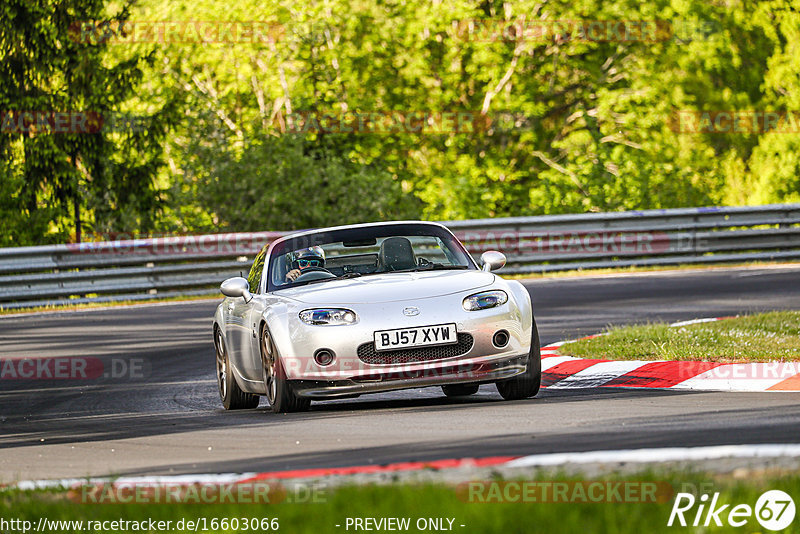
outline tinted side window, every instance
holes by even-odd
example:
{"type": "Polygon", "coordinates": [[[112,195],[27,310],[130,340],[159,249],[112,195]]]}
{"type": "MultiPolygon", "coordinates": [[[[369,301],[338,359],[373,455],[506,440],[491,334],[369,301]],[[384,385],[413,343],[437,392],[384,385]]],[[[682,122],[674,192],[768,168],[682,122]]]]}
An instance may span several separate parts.
{"type": "Polygon", "coordinates": [[[250,291],[254,293],[258,292],[260,288],[260,284],[264,266],[267,251],[267,247],[264,247],[256,257],[250,271],[247,279],[250,287],[250,291]]]}

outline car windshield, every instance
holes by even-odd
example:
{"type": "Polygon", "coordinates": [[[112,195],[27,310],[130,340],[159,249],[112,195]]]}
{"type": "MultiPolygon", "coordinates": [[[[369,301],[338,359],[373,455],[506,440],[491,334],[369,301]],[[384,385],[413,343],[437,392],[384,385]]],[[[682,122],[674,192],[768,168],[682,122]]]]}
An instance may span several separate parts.
{"type": "Polygon", "coordinates": [[[268,277],[269,291],[340,278],[346,278],[388,273],[431,270],[460,269],[477,269],[476,265],[464,248],[450,232],[438,225],[407,223],[323,231],[307,234],[278,243],[271,251],[268,277]]]}

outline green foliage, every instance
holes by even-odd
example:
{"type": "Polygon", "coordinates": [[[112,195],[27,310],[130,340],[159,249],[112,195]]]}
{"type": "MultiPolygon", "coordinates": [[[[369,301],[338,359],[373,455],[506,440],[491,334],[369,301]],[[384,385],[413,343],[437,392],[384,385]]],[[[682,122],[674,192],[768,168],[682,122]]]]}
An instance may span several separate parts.
{"type": "Polygon", "coordinates": [[[266,229],[285,230],[310,228],[333,224],[342,224],[393,219],[415,218],[419,210],[417,198],[403,192],[401,186],[388,171],[375,164],[364,165],[330,148],[309,143],[301,137],[287,135],[247,139],[239,153],[224,152],[225,148],[211,143],[199,143],[192,149],[193,159],[187,164],[184,182],[186,191],[193,190],[195,205],[207,206],[213,216],[213,223],[207,227],[196,227],[195,230],[220,230],[253,231],[266,229]]]}
{"type": "MultiPolygon", "coordinates": [[[[759,143],[791,143],[797,136],[785,135],[783,141],[766,140],[772,136],[681,133],[671,129],[676,111],[780,109],[781,94],[800,94],[794,87],[771,90],[767,85],[779,69],[790,73],[795,28],[790,8],[781,4],[724,6],[700,1],[639,3],[594,1],[537,3],[406,2],[399,5],[335,0],[324,4],[275,6],[259,10],[259,19],[281,22],[287,31],[272,45],[215,45],[188,49],[172,45],[166,56],[196,59],[172,62],[171,72],[203,110],[227,119],[227,144],[242,147],[242,139],[282,134],[285,122],[297,110],[333,114],[349,111],[473,111],[494,119],[506,112],[523,120],[480,131],[424,133],[305,135],[306,147],[319,147],[371,168],[377,165],[421,200],[423,217],[439,219],[787,201],[798,187],[786,179],[794,169],[765,157],[759,143]],[[466,31],[465,21],[484,20],[661,20],[656,38],[653,42],[568,39],[493,39],[466,31]]],[[[209,1],[196,8],[187,3],[149,8],[147,15],[187,20],[192,9],[210,18],[247,20],[251,5],[241,4],[231,12],[230,5],[209,1]]],[[[335,223],[340,212],[320,203],[329,223],[335,223]]],[[[220,216],[219,225],[236,228],[247,222],[220,216]]],[[[200,210],[221,216],[214,204],[199,202],[200,210]]],[[[787,158],[782,147],[777,156],[787,158]]]]}
{"type": "Polygon", "coordinates": [[[35,132],[24,129],[6,128],[0,135],[0,149],[4,162],[0,170],[0,190],[3,194],[0,211],[4,231],[0,235],[0,244],[22,244],[64,240],[73,232],[80,239],[81,227],[87,224],[89,231],[105,231],[131,226],[151,228],[159,209],[153,179],[157,169],[161,166],[160,153],[169,122],[160,110],[140,118],[140,128],[115,131],[107,124],[114,114],[125,111],[125,106],[133,96],[145,69],[152,65],[153,55],[135,55],[110,61],[104,44],[87,43],[76,37],[74,25],[82,21],[108,20],[121,21],[129,15],[127,6],[108,14],[104,0],[52,0],[41,2],[12,0],[0,6],[0,109],[12,125],[22,113],[66,113],[71,119],[66,133],[52,129],[35,132]],[[75,127],[71,117],[82,117],[92,124],[92,117],[100,117],[107,125],[98,132],[92,128],[75,127]]]}
{"type": "Polygon", "coordinates": [[[657,0],[644,4],[627,0],[472,2],[464,0],[388,2],[337,0],[307,3],[206,0],[139,0],[129,18],[140,21],[256,21],[274,26],[273,39],[211,43],[185,42],[131,43],[80,48],[53,46],[71,20],[101,18],[108,0],[51,0],[34,9],[14,1],[1,10],[3,70],[14,83],[0,90],[1,106],[63,106],[58,86],[102,109],[125,109],[153,118],[145,136],[83,140],[87,173],[71,163],[67,138],[0,141],[4,157],[1,211],[23,213],[3,222],[16,242],[41,242],[46,235],[63,237],[70,199],[80,190],[81,206],[96,228],[172,232],[293,228],[355,221],[417,217],[447,219],[725,204],[750,204],[796,201],[800,195],[799,134],[697,133],[675,130],[676,113],[700,111],[800,111],[800,18],[797,0],[716,3],[697,0],[657,0]],[[376,112],[470,112],[486,120],[487,128],[390,133],[291,131],[297,113],[376,112]],[[651,39],[586,39],[554,32],[542,38],[498,36],[503,24],[554,28],[553,21],[658,21],[651,39]],[[29,43],[23,54],[9,45],[22,37],[29,43]]]}

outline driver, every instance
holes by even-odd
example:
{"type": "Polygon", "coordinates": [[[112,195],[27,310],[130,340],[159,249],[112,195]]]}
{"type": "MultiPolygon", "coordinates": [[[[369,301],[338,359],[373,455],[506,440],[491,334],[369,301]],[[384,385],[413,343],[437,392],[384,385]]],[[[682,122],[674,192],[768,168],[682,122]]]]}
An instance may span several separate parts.
{"type": "Polygon", "coordinates": [[[314,267],[324,269],[325,263],[325,254],[322,248],[318,246],[313,246],[294,252],[295,259],[292,263],[293,268],[286,275],[286,281],[295,281],[307,268],[314,267]]]}

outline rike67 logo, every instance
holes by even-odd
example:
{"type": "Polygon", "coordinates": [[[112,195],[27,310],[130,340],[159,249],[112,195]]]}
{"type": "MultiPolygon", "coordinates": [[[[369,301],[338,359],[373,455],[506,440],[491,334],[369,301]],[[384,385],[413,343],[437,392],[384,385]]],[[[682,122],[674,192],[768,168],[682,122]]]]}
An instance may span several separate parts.
{"type": "Polygon", "coordinates": [[[720,492],[715,492],[711,497],[704,493],[698,499],[692,493],[678,493],[674,502],[667,525],[671,526],[675,525],[696,527],[701,526],[707,527],[713,524],[720,527],[726,524],[733,527],[743,527],[754,517],[759,524],[765,529],[775,531],[783,530],[793,523],[796,512],[795,503],[787,493],[779,490],[768,490],[760,496],[753,507],[748,504],[738,504],[724,503],[720,501],[720,492]]]}

